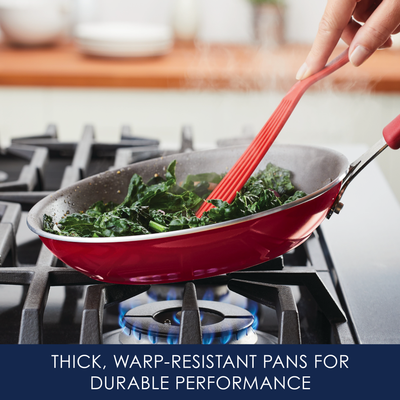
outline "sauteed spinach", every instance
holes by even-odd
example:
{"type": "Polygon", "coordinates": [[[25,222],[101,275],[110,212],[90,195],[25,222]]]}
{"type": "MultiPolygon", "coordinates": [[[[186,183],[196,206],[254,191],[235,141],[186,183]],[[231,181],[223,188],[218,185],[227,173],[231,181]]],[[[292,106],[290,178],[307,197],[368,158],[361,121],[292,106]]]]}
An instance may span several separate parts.
{"type": "Polygon", "coordinates": [[[134,174],[131,179],[126,197],[121,204],[105,203],[100,200],[84,211],[67,215],[57,222],[50,216],[44,214],[43,221],[43,230],[59,235],[85,237],[106,237],[138,235],[179,230],[208,225],[250,215],[288,203],[305,196],[304,192],[296,191],[291,181],[290,172],[272,164],[268,164],[265,169],[250,178],[231,204],[220,200],[209,200],[215,207],[204,213],[200,219],[195,216],[195,212],[204,200],[224,176],[213,173],[209,173],[194,175],[189,175],[181,185],[177,184],[175,175],[176,161],[173,161],[168,167],[164,178],[156,175],[146,184],[139,175],[134,174]]]}

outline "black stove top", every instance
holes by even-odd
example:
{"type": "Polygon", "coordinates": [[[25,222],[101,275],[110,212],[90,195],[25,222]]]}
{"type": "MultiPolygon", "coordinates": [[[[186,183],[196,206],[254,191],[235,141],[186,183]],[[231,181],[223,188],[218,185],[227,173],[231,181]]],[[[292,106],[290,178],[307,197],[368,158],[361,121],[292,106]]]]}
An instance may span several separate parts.
{"type": "Polygon", "coordinates": [[[90,279],[57,260],[26,227],[25,216],[32,205],[53,191],[80,179],[111,168],[172,152],[191,151],[191,128],[183,127],[181,148],[173,150],[160,149],[158,141],[133,137],[128,127],[123,127],[119,143],[96,143],[94,128],[86,126],[79,144],[58,142],[56,127],[50,125],[44,134],[14,140],[0,156],[0,169],[4,174],[4,180],[0,185],[0,247],[1,251],[0,284],[0,343],[51,344],[75,343],[90,344],[149,344],[166,343],[267,344],[359,343],[358,327],[354,324],[351,306],[344,295],[342,282],[325,236],[325,228],[319,228],[303,245],[275,260],[227,275],[173,285],[136,286],[103,284],[90,279]]]}

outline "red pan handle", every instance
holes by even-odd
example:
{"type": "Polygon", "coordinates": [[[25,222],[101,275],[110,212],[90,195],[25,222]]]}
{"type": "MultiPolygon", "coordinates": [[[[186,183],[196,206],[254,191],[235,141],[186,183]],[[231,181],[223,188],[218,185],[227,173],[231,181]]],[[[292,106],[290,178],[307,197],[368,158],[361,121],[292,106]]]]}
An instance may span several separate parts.
{"type": "Polygon", "coordinates": [[[396,150],[400,148],[400,115],[399,115],[383,129],[383,136],[385,140],[389,147],[396,150]]]}

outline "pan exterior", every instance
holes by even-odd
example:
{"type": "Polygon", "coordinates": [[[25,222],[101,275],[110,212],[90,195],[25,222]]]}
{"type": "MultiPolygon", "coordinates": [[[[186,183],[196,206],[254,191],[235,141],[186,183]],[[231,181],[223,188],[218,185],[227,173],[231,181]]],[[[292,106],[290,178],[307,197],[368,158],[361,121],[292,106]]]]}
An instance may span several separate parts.
{"type": "Polygon", "coordinates": [[[177,161],[177,177],[179,183],[188,175],[203,172],[223,173],[230,169],[247,147],[241,146],[179,154],[141,162],[86,178],[69,187],[63,188],[41,200],[30,210],[27,221],[29,228],[38,235],[46,246],[64,263],[96,280],[121,284],[169,283],[204,278],[240,270],[259,264],[279,256],[304,242],[323,221],[334,202],[349,164],[344,156],[332,150],[309,146],[287,145],[273,145],[260,165],[262,169],[269,162],[292,171],[292,179],[295,186],[309,194],[305,197],[287,205],[242,218],[213,225],[179,231],[146,235],[104,238],[87,238],[60,236],[43,231],[42,227],[43,215],[47,214],[58,220],[67,213],[80,212],[99,200],[121,203],[124,199],[132,174],[137,173],[146,181],[156,173],[163,175],[168,164],[173,160],[177,161]]]}
{"type": "Polygon", "coordinates": [[[151,240],[104,243],[90,243],[62,241],[41,237],[44,244],[63,262],[90,277],[105,282],[123,284],[144,284],[167,283],[199,279],[241,270],[267,261],[283,254],[304,242],[322,222],[338,194],[340,183],[319,196],[290,208],[266,216],[186,235],[179,235],[151,240]]]}

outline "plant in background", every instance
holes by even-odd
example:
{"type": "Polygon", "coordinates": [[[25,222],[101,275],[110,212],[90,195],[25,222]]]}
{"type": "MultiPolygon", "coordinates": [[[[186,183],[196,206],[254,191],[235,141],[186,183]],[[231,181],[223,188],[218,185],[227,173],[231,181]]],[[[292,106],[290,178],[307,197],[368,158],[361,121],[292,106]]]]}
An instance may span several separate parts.
{"type": "Polygon", "coordinates": [[[254,7],[254,32],[255,38],[258,44],[265,48],[274,48],[283,44],[284,40],[284,0],[248,0],[254,7]]]}

